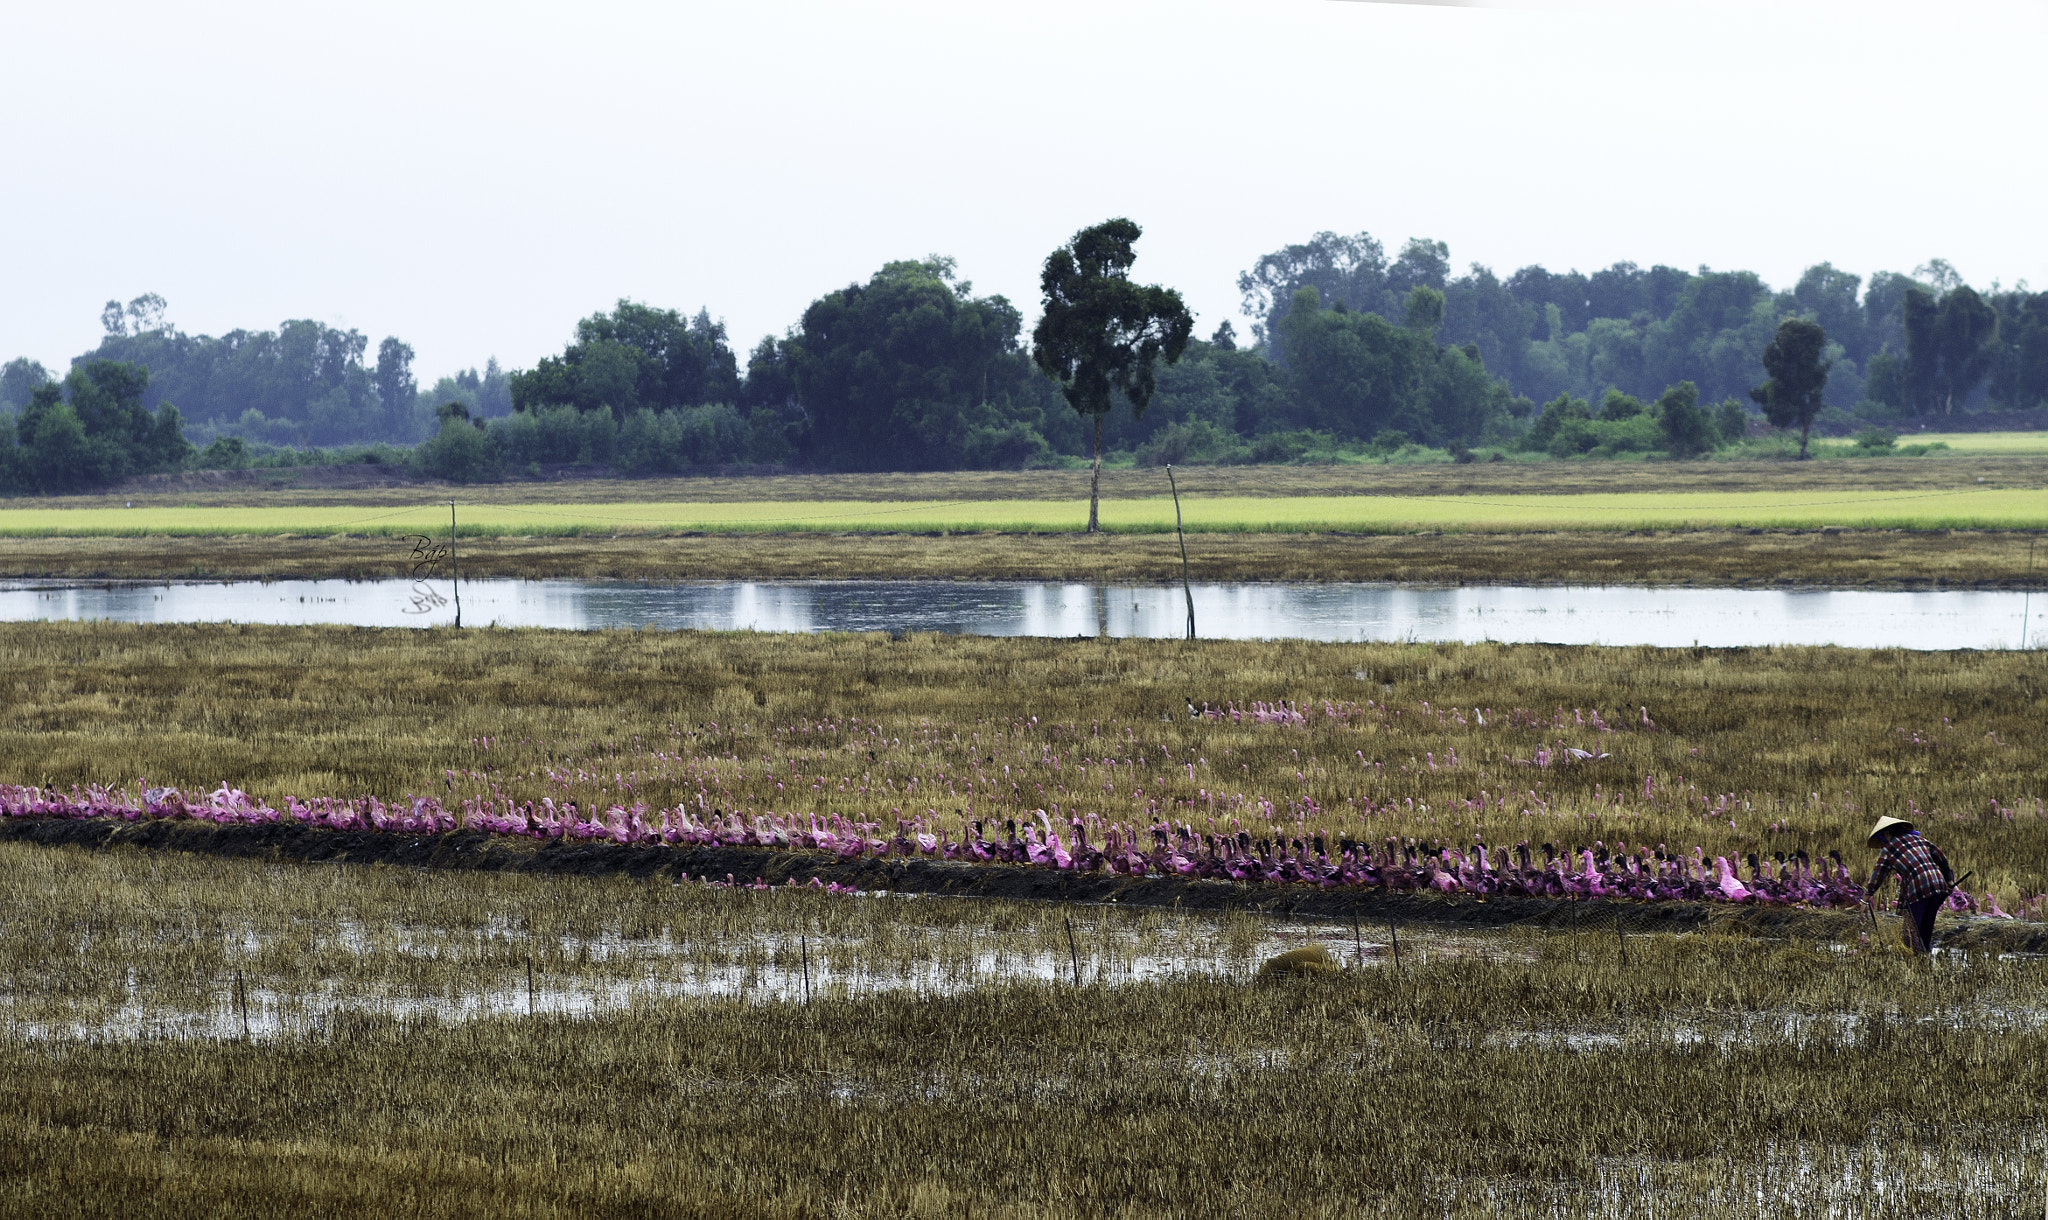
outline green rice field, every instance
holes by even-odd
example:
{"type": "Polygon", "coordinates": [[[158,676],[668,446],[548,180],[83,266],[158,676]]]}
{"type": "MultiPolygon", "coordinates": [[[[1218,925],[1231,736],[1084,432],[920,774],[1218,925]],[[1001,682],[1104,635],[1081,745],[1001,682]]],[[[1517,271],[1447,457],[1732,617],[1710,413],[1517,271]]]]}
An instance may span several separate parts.
{"type": "Polygon", "coordinates": [[[1899,443],[1912,445],[1943,443],[1954,453],[1969,456],[1985,455],[1992,456],[2048,455],[2048,432],[2007,431],[1968,433],[1905,432],[1899,434],[1899,443]]]}
{"type": "MultiPolygon", "coordinates": [[[[2048,491],[1999,486],[1887,491],[1809,489],[1745,492],[1635,492],[1564,495],[1373,495],[1192,498],[1181,505],[1190,532],[1377,533],[1735,528],[2018,529],[2048,526],[2048,491]]],[[[1088,504],[1075,500],[778,501],[473,504],[459,508],[462,534],[477,536],[580,536],[642,533],[849,532],[1065,533],[1084,528],[1088,504]]],[[[445,530],[450,519],[445,502],[408,508],[326,505],[88,507],[0,509],[0,537],[42,537],[243,535],[392,536],[445,530]]],[[[1169,497],[1104,501],[1103,525],[1112,532],[1153,533],[1173,530],[1176,507],[1169,497]]]]}

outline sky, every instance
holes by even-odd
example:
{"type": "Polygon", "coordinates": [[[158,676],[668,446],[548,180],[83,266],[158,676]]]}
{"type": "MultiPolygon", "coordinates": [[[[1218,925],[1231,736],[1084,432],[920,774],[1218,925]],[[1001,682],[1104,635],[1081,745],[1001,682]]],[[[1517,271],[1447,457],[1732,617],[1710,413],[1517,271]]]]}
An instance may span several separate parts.
{"type": "Polygon", "coordinates": [[[1482,7],[1305,0],[1036,0],[1032,3],[872,0],[624,3],[81,3],[6,6],[0,27],[0,360],[27,354],[57,371],[98,342],[102,303],[155,291],[186,333],[268,328],[304,317],[412,343],[423,383],[494,356],[513,369],[560,350],[577,320],[624,297],[724,319],[740,352],[794,324],[810,301],[896,260],[949,255],[977,293],[1002,292],[1033,317],[1041,260],[1079,228],[1122,214],[1144,226],[1134,277],[1180,289],[1205,335],[1226,318],[1245,331],[1235,279],[1261,255],[1324,230],[1373,233],[1393,255],[1411,235],[1447,241],[1454,265],[1594,270],[1619,260],[1756,271],[1781,287],[1822,259],[1861,275],[1946,258],[1973,284],[2048,284],[2040,49],[2048,44],[2048,1],[1682,3],[1519,0],[1482,7]]]}

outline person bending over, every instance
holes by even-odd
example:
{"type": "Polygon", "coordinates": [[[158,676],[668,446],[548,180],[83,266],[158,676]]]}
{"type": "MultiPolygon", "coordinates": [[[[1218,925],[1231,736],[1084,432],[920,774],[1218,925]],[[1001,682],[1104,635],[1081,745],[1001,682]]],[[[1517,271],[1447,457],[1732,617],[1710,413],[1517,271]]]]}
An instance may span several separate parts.
{"type": "Polygon", "coordinates": [[[1910,820],[1881,816],[1867,841],[1881,850],[1867,887],[1872,903],[1888,876],[1897,876],[1900,883],[1900,908],[1904,918],[1904,938],[1907,949],[1924,954],[1931,951],[1935,915],[1954,887],[1954,872],[1941,850],[1917,830],[1910,820]]]}

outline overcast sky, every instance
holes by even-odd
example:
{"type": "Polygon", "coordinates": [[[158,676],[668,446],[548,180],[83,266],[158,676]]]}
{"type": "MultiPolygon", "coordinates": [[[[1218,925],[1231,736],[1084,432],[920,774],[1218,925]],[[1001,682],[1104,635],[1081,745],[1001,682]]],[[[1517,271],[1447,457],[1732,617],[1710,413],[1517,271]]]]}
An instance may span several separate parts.
{"type": "Polygon", "coordinates": [[[1234,278],[1260,255],[1323,229],[1448,241],[1454,263],[1592,270],[1618,260],[1756,270],[1780,286],[1821,259],[1862,274],[1947,258],[1973,283],[2047,282],[2046,1],[1913,3],[1518,4],[1487,8],[1286,0],[829,2],[292,5],[13,3],[0,18],[1,359],[26,353],[57,369],[97,342],[102,302],[160,292],[181,330],[207,334],[305,316],[414,344],[423,382],[494,355],[516,368],[560,348],[577,319],[623,296],[725,318],[738,349],[791,325],[810,301],[895,259],[950,254],[978,292],[1001,291],[1034,315],[1038,263],[1078,228],[1121,213],[1145,226],[1135,275],[1182,290],[1204,334],[1239,310],[1234,278]]]}

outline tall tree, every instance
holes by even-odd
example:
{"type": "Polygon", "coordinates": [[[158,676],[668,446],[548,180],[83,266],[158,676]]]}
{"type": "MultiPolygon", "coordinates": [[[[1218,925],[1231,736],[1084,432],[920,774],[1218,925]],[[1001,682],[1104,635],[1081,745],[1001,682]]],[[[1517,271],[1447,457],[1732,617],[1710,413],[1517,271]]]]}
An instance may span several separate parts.
{"type": "Polygon", "coordinates": [[[417,391],[416,383],[411,367],[415,352],[411,346],[394,337],[385,337],[379,346],[374,379],[389,435],[403,435],[407,433],[417,391]]]}
{"type": "MultiPolygon", "coordinates": [[[[1958,399],[1967,399],[1990,372],[2000,353],[1998,313],[1967,285],[1952,286],[1938,302],[1920,287],[1908,290],[1902,307],[1907,351],[1905,376],[1908,395],[1916,411],[1951,414],[1958,399]]],[[[1951,279],[1955,273],[1943,264],[1936,268],[1951,279]]]]}
{"type": "Polygon", "coordinates": [[[1811,423],[1822,408],[1822,399],[1831,362],[1822,358],[1828,341],[1823,327],[1809,320],[1795,317],[1783,319],[1761,359],[1769,379],[1750,391],[1750,396],[1762,406],[1771,426],[1783,429],[1797,425],[1801,430],[1799,461],[1807,458],[1811,423]]]}
{"type": "Polygon", "coordinates": [[[138,335],[165,329],[167,325],[167,302],[160,294],[149,292],[131,300],[125,309],[131,323],[130,332],[138,335]]]}
{"type": "Polygon", "coordinates": [[[1865,311],[1859,299],[1862,278],[1823,262],[1807,268],[1791,292],[1799,308],[1820,323],[1834,341],[1842,345],[1848,358],[1860,362],[1867,360],[1870,349],[1865,311]]]}
{"type": "MultiPolygon", "coordinates": [[[[1999,348],[2003,352],[1990,384],[1991,393],[2008,409],[2032,409],[2048,403],[2048,292],[2034,293],[2014,291],[1996,303],[2001,316],[1999,348]]],[[[0,398],[5,398],[4,377],[0,377],[0,398]]]]}
{"type": "Polygon", "coordinates": [[[1155,285],[1136,285],[1128,278],[1141,228],[1128,218],[1116,218],[1077,232],[1071,241],[1048,255],[1042,274],[1043,313],[1033,335],[1033,358],[1040,369],[1057,382],[1070,405],[1081,415],[1093,417],[1093,455],[1088,532],[1098,531],[1102,424],[1119,392],[1130,402],[1136,415],[1142,416],[1155,388],[1154,362],[1163,358],[1169,365],[1179,360],[1192,335],[1193,319],[1178,292],[1155,285]]]}
{"type": "Polygon", "coordinates": [[[1379,307],[1389,269],[1383,245],[1366,231],[1349,237],[1325,230],[1314,235],[1307,243],[1291,245],[1261,258],[1254,267],[1237,277],[1245,315],[1253,319],[1254,341],[1266,343],[1277,333],[1278,324],[1302,286],[1316,287],[1321,301],[1369,310],[1379,307]]]}
{"type": "Polygon", "coordinates": [[[36,389],[51,382],[53,378],[40,362],[26,357],[19,357],[0,367],[0,408],[25,406],[36,389]]]}

